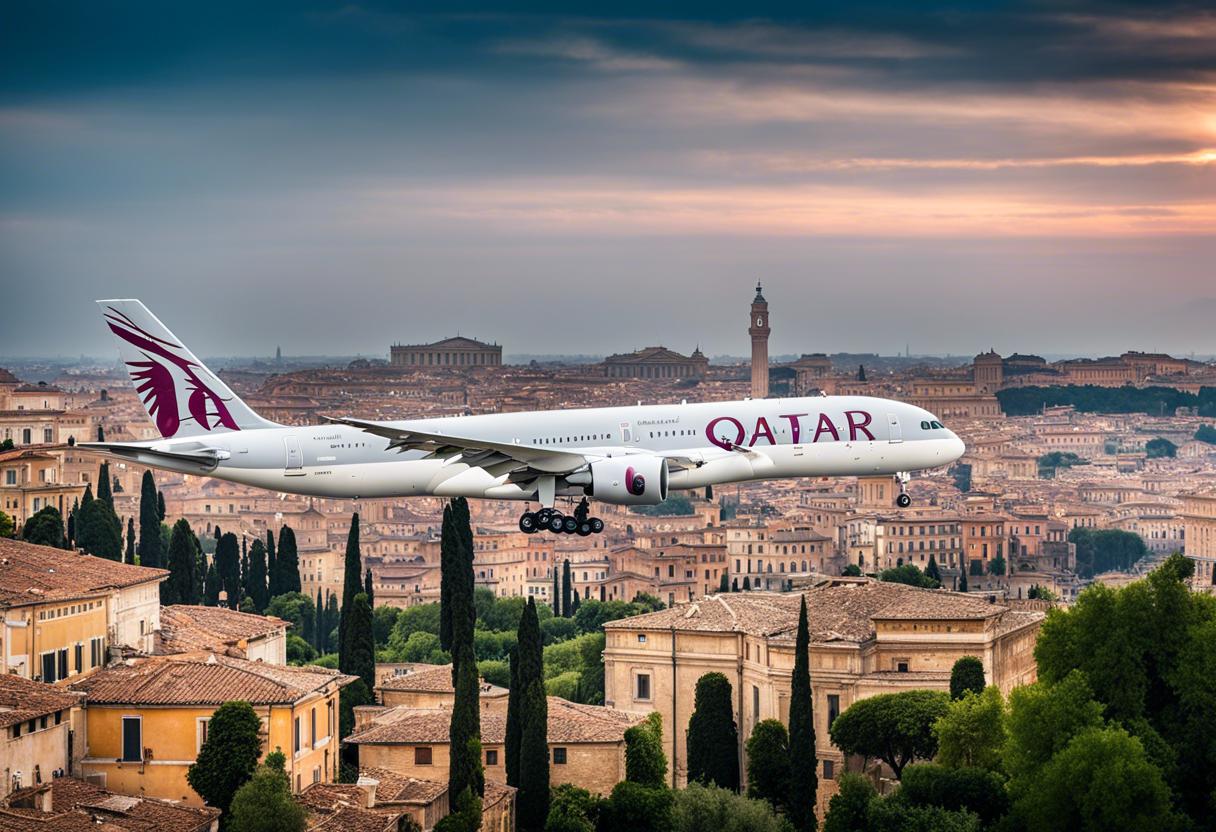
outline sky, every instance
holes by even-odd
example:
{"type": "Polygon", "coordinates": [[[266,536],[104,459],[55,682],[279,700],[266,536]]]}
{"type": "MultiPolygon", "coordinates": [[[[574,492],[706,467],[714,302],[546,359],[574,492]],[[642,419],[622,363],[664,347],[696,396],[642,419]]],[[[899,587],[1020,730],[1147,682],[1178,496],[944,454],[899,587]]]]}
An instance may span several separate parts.
{"type": "Polygon", "coordinates": [[[1216,354],[1216,12],[1195,3],[959,2],[660,4],[464,3],[207,2],[9,0],[0,27],[0,355],[108,355],[113,351],[92,299],[138,296],[200,355],[384,354],[391,342],[421,343],[458,333],[500,343],[506,353],[607,354],[660,343],[685,352],[746,355],[748,306],[758,279],[771,306],[771,353],[864,352],[1106,354],[1131,349],[1216,354]]]}

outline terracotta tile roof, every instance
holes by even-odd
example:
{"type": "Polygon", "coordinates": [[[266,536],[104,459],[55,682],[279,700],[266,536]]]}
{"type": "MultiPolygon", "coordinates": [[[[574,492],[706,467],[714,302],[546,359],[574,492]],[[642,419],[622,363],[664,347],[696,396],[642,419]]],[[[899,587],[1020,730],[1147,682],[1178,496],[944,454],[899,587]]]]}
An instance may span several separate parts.
{"type": "Polygon", "coordinates": [[[57,687],[10,674],[0,675],[0,728],[4,728],[45,715],[68,709],[80,703],[82,696],[57,687]]]}
{"type": "Polygon", "coordinates": [[[196,808],[160,800],[116,794],[93,784],[71,777],[53,779],[50,783],[12,793],[4,801],[5,808],[0,810],[0,832],[25,832],[29,830],[79,830],[139,832],[198,832],[209,829],[220,811],[210,808],[196,808]],[[38,794],[49,789],[51,796],[51,812],[45,812],[35,808],[13,808],[24,804],[30,806],[38,794]]]}
{"type": "MultiPolygon", "coordinates": [[[[644,714],[598,706],[577,704],[555,697],[548,697],[548,742],[552,744],[603,743],[622,742],[624,731],[645,719],[644,714]]],[[[349,737],[344,741],[357,744],[446,744],[449,740],[451,710],[428,710],[397,707],[380,716],[368,728],[349,737]]],[[[505,742],[506,719],[503,714],[481,713],[481,737],[484,744],[501,744],[505,742]]]]}
{"type": "MultiPolygon", "coordinates": [[[[435,693],[454,693],[454,687],[452,683],[452,664],[426,666],[417,668],[408,673],[385,676],[377,686],[381,690],[404,692],[435,693]]],[[[499,697],[508,695],[509,691],[480,679],[481,696],[499,697]]]]}
{"type": "Polygon", "coordinates": [[[447,792],[448,787],[446,783],[407,776],[381,768],[368,767],[359,769],[360,781],[369,780],[377,780],[376,800],[377,804],[385,802],[392,803],[430,804],[447,792]]]}
{"type": "Polygon", "coordinates": [[[7,539],[0,538],[0,608],[77,598],[115,588],[121,588],[151,581],[160,581],[168,576],[169,571],[119,563],[74,552],[7,539]]]}
{"type": "Polygon", "coordinates": [[[483,812],[489,808],[508,798],[513,799],[517,789],[508,785],[487,780],[485,783],[485,790],[483,798],[483,812]]]}
{"type": "MultiPolygon", "coordinates": [[[[1007,615],[1009,608],[982,598],[960,593],[925,590],[901,584],[862,579],[832,579],[805,590],[811,641],[822,643],[837,641],[864,642],[875,636],[875,619],[987,619],[1007,615]]],[[[665,610],[605,623],[605,629],[639,630],[668,630],[741,633],[770,637],[776,642],[793,641],[796,631],[800,600],[800,593],[745,592],[721,594],[696,602],[679,605],[665,610]]]]}
{"type": "Polygon", "coordinates": [[[329,784],[317,783],[309,786],[295,797],[296,801],[308,810],[307,830],[333,830],[339,832],[394,832],[398,827],[398,820],[405,813],[396,808],[375,806],[367,808],[367,792],[363,787],[353,784],[329,784]]]}
{"type": "Polygon", "coordinates": [[[287,627],[290,623],[276,617],[255,615],[218,607],[174,605],[161,607],[161,629],[157,632],[154,654],[170,654],[212,649],[222,650],[226,646],[272,634],[287,627]]]}
{"type": "Polygon", "coordinates": [[[329,685],[344,686],[355,679],[326,668],[282,666],[225,657],[212,654],[205,659],[167,656],[135,660],[128,664],[104,669],[70,686],[73,690],[83,691],[89,705],[219,705],[232,700],[243,700],[255,705],[290,704],[329,685]]]}

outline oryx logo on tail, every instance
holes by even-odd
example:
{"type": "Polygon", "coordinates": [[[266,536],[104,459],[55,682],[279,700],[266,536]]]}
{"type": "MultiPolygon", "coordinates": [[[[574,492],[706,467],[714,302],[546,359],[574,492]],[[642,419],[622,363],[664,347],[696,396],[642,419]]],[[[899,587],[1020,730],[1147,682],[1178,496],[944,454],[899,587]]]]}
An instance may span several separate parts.
{"type": "Polygon", "coordinates": [[[138,300],[101,301],[108,327],[119,339],[120,352],[138,396],[162,436],[167,438],[224,432],[271,425],[255,414],[161,324],[138,300]]]}

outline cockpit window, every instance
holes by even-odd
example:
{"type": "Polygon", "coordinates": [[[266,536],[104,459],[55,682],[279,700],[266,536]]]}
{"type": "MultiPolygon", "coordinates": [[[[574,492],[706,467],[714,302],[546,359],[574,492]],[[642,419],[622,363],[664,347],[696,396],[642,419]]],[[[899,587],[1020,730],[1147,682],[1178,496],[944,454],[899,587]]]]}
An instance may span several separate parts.
{"type": "Polygon", "coordinates": [[[926,421],[920,421],[920,428],[923,430],[930,430],[930,422],[926,421]]]}
{"type": "Polygon", "coordinates": [[[938,421],[935,420],[930,422],[931,427],[934,429],[944,429],[944,426],[938,421]]]}

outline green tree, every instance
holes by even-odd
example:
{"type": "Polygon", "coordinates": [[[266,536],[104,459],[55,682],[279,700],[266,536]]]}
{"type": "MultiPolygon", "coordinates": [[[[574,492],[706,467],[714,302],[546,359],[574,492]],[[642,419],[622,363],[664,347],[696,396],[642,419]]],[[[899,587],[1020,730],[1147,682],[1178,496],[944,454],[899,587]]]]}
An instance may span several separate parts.
{"type": "Polygon", "coordinates": [[[932,727],[948,708],[949,698],[943,691],[911,690],[892,694],[883,694],[858,700],[836,718],[829,729],[832,742],[847,755],[854,754],[881,760],[889,766],[898,780],[905,767],[915,759],[931,759],[937,753],[937,742],[932,727]]]}
{"type": "Polygon", "coordinates": [[[373,576],[371,570],[367,569],[364,575],[364,592],[368,597],[369,605],[374,611],[375,607],[374,598],[374,585],[373,576]]]}
{"type": "Polygon", "coordinates": [[[52,506],[46,506],[27,519],[22,528],[22,539],[28,543],[59,548],[63,547],[65,539],[63,520],[58,510],[52,506]]]}
{"type": "Polygon", "coordinates": [[[953,811],[939,806],[918,806],[906,801],[893,799],[879,799],[871,801],[868,808],[866,828],[872,832],[981,832],[980,819],[974,813],[953,811]]]}
{"type": "Polygon", "coordinates": [[[207,738],[187,772],[187,782],[207,803],[227,814],[236,791],[252,777],[261,752],[259,735],[261,723],[251,704],[241,701],[231,701],[223,704],[212,713],[208,726],[207,738]]]}
{"type": "Polygon", "coordinates": [[[839,778],[837,792],[830,800],[824,823],[823,832],[868,832],[869,827],[868,816],[871,802],[878,798],[877,792],[871,781],[863,775],[846,773],[839,778]]]}
{"type": "Polygon", "coordinates": [[[938,742],[938,762],[950,767],[978,767],[988,769],[1000,768],[1002,750],[1006,739],[1004,703],[998,688],[994,686],[984,689],[980,694],[967,690],[961,699],[951,701],[945,714],[934,723],[933,730],[938,742]]]}
{"type": "Polygon", "coordinates": [[[238,609],[241,597],[240,567],[239,554],[239,543],[235,534],[229,532],[222,535],[216,547],[214,561],[221,588],[226,594],[226,605],[231,609],[238,609]]]}
{"type": "Polygon", "coordinates": [[[518,759],[513,765],[518,783],[517,814],[520,829],[540,829],[547,818],[550,785],[547,737],[547,700],[543,682],[543,658],[536,604],[531,596],[520,622],[517,644],[518,659],[517,686],[511,689],[516,698],[517,727],[508,726],[508,737],[518,736],[518,759]]]}
{"type": "Polygon", "coordinates": [[[739,787],[738,747],[739,743],[732,701],[732,686],[724,674],[712,672],[700,676],[695,689],[694,710],[689,720],[687,735],[688,780],[711,784],[737,791],[739,787]]]}
{"type": "MultiPolygon", "coordinates": [[[[355,597],[363,591],[361,580],[363,572],[360,543],[360,520],[358,512],[353,512],[347,538],[344,560],[344,580],[341,601],[341,617],[339,621],[339,642],[344,648],[347,643],[347,634],[350,612],[355,597]]],[[[283,553],[284,542],[280,533],[280,560],[283,553]]],[[[452,795],[459,794],[453,790],[452,795]]]]}
{"type": "Polygon", "coordinates": [[[271,599],[264,610],[264,614],[282,619],[291,623],[291,631],[302,636],[307,639],[312,633],[312,620],[316,614],[313,602],[309,596],[301,593],[287,593],[271,599]]]}
{"type": "Polygon", "coordinates": [[[1148,441],[1145,446],[1146,454],[1149,459],[1158,458],[1172,458],[1176,457],[1177,447],[1175,444],[1167,439],[1161,437],[1157,437],[1148,441]]]}
{"type": "Polygon", "coordinates": [[[1193,437],[1196,440],[1210,444],[1216,444],[1216,426],[1205,424],[1199,427],[1193,437]]]}
{"type": "Polygon", "coordinates": [[[440,552],[440,617],[438,634],[441,647],[445,650],[450,650],[452,646],[453,631],[452,608],[453,600],[451,595],[457,583],[454,576],[458,568],[457,564],[459,557],[458,551],[459,543],[453,524],[451,502],[444,506],[441,527],[440,552]]]}
{"type": "Polygon", "coordinates": [[[989,574],[996,576],[1002,576],[1006,573],[1007,567],[1005,559],[999,555],[989,560],[987,568],[989,574]]]}
{"type": "Polygon", "coordinates": [[[267,761],[257,767],[251,779],[236,791],[231,802],[229,821],[227,827],[230,832],[303,832],[306,825],[306,812],[303,806],[293,799],[289,779],[282,764],[282,754],[268,755],[267,761]],[[270,757],[277,757],[277,765],[271,761],[270,757]]]}
{"type": "Polygon", "coordinates": [[[950,767],[934,764],[913,764],[905,768],[898,793],[898,799],[916,806],[935,806],[952,811],[968,811],[978,816],[985,828],[990,828],[1009,811],[1010,802],[1003,777],[989,769],[964,767],[950,767]]]}
{"type": "Polygon", "coordinates": [[[456,644],[453,649],[461,657],[454,662],[457,669],[452,714],[449,733],[451,752],[449,762],[449,786],[455,786],[458,794],[465,789],[470,789],[480,797],[484,794],[484,777],[481,763],[479,685],[478,669],[469,644],[456,644]]]}
{"type": "Polygon", "coordinates": [[[968,568],[966,558],[962,558],[960,562],[960,572],[958,580],[957,589],[958,592],[965,593],[969,591],[968,582],[968,568]]]}
{"type": "Polygon", "coordinates": [[[345,633],[346,641],[341,647],[339,653],[339,669],[344,673],[361,677],[369,691],[375,688],[375,656],[371,636],[371,614],[366,595],[361,592],[355,596],[348,612],[344,617],[349,623],[345,633]]]}
{"type": "Polygon", "coordinates": [[[377,648],[386,647],[400,613],[399,608],[388,605],[373,607],[373,638],[377,648]]]}
{"type": "Polygon", "coordinates": [[[801,598],[795,645],[794,667],[791,679],[790,719],[790,778],[788,814],[796,832],[808,832],[815,829],[817,824],[815,810],[818,785],[817,776],[816,740],[813,713],[813,701],[809,665],[809,652],[810,646],[806,599],[804,594],[801,598]]]}
{"type": "Polygon", "coordinates": [[[748,785],[748,797],[767,801],[776,810],[785,810],[790,801],[791,762],[788,731],[778,719],[768,719],[758,722],[746,744],[748,785]]]}
{"type": "MultiPolygon", "coordinates": [[[[913,564],[909,563],[883,570],[879,574],[879,580],[887,582],[899,583],[922,588],[936,588],[941,585],[913,564]]],[[[936,564],[932,565],[936,570],[936,564]]]]}
{"type": "Polygon", "coordinates": [[[933,553],[930,553],[930,557],[929,562],[924,574],[927,581],[932,582],[936,586],[940,587],[941,583],[941,575],[933,553]]]}
{"type": "Polygon", "coordinates": [[[504,743],[504,766],[507,784],[517,788],[519,784],[520,746],[522,735],[520,704],[522,697],[521,659],[518,642],[526,637],[523,628],[523,621],[521,617],[521,628],[518,634],[517,645],[510,653],[509,664],[508,704],[506,719],[504,743]]]}
{"type": "Polygon", "coordinates": [[[543,832],[595,832],[601,800],[585,789],[567,783],[552,787],[549,812],[543,832]]]}
{"type": "Polygon", "coordinates": [[[1051,685],[1043,681],[1014,689],[1010,694],[1007,727],[1008,734],[1003,753],[1005,771],[1011,776],[1011,787],[1016,791],[1020,785],[1032,783],[1034,777],[1072,738],[1085,730],[1103,726],[1102,705],[1093,700],[1093,693],[1084,674],[1074,670],[1061,681],[1051,685]]]}
{"type": "Polygon", "coordinates": [[[141,566],[160,567],[164,561],[161,543],[160,530],[161,518],[158,514],[157,505],[158,494],[152,472],[146,469],[141,481],[139,540],[137,552],[141,566]]]}
{"type": "Polygon", "coordinates": [[[720,579],[718,591],[721,594],[730,593],[729,578],[727,571],[723,569],[720,579]]]}
{"type": "Polygon", "coordinates": [[[662,742],[662,716],[657,712],[651,712],[644,721],[626,730],[624,735],[626,767],[626,780],[643,785],[660,788],[665,786],[668,765],[662,742]]]}
{"type": "Polygon", "coordinates": [[[674,792],[673,825],[676,832],[787,832],[788,825],[774,810],[770,804],[762,800],[748,798],[726,789],[693,782],[685,789],[674,792]]]}
{"type": "Polygon", "coordinates": [[[0,538],[11,538],[14,533],[14,523],[12,518],[0,509],[0,538]]]}
{"type": "Polygon", "coordinates": [[[328,631],[325,603],[322,596],[322,590],[318,587],[315,603],[313,607],[313,619],[312,642],[319,654],[325,652],[328,631]]]}
{"type": "Polygon", "coordinates": [[[504,688],[510,688],[510,670],[508,661],[496,660],[483,660],[477,662],[478,673],[485,682],[504,688]]]}
{"type": "Polygon", "coordinates": [[[165,605],[180,604],[190,605],[199,603],[200,599],[195,597],[194,593],[196,582],[194,571],[197,565],[195,537],[189,523],[185,518],[181,518],[174,525],[171,536],[168,557],[169,577],[160,586],[161,603],[165,605]]]}
{"type": "Polygon", "coordinates": [[[312,662],[317,656],[317,652],[311,643],[304,638],[293,633],[289,633],[286,638],[287,658],[288,664],[303,665],[312,662]]]}
{"type": "Polygon", "coordinates": [[[857,577],[862,577],[862,572],[860,566],[851,563],[846,565],[842,571],[842,576],[857,577]]]}
{"type": "Polygon", "coordinates": [[[222,587],[216,565],[213,557],[207,568],[204,579],[203,600],[204,604],[208,606],[218,606],[219,600],[219,595],[222,587]]]}
{"type": "Polygon", "coordinates": [[[130,564],[135,564],[136,541],[135,537],[134,518],[128,516],[124,544],[124,551],[123,562],[130,564]]]}
{"type": "Polygon", "coordinates": [[[109,463],[104,461],[99,464],[98,485],[96,498],[108,505],[111,511],[114,510],[112,486],[112,480],[110,472],[109,463]]]}
{"type": "Polygon", "coordinates": [[[244,591],[246,595],[252,599],[256,611],[260,614],[264,612],[269,602],[268,578],[267,574],[266,553],[264,545],[260,538],[255,538],[249,549],[249,564],[245,579],[244,591]]]}
{"type": "Polygon", "coordinates": [[[979,658],[972,656],[963,656],[956,660],[952,667],[950,682],[950,696],[952,700],[960,700],[967,691],[979,693],[985,689],[986,684],[983,663],[979,658]]]}
{"type": "Polygon", "coordinates": [[[1119,529],[1095,529],[1078,527],[1069,531],[1068,540],[1076,545],[1076,560],[1078,573],[1087,578],[1101,572],[1116,570],[1125,571],[1150,554],[1143,539],[1137,534],[1119,529]]]}
{"type": "Polygon", "coordinates": [[[1061,829],[1095,832],[1116,829],[1132,832],[1153,832],[1184,828],[1171,808],[1170,792],[1158,768],[1148,761],[1141,743],[1122,729],[1091,727],[1073,736],[1066,745],[1035,773],[1031,784],[1021,792],[1014,813],[1021,818],[1029,832],[1048,832],[1061,829]]]}
{"type": "Polygon", "coordinates": [[[272,598],[285,593],[282,573],[277,558],[275,541],[272,530],[267,529],[265,546],[266,550],[268,595],[272,598]]]}
{"type": "Polygon", "coordinates": [[[562,617],[569,618],[573,615],[572,606],[572,594],[571,571],[570,563],[567,558],[563,563],[562,576],[562,617]]]}
{"type": "Polygon", "coordinates": [[[280,592],[300,592],[302,587],[299,572],[298,551],[294,532],[289,526],[283,525],[280,530],[276,563],[280,576],[280,592]]]}
{"type": "Polygon", "coordinates": [[[163,492],[157,490],[157,516],[160,523],[164,522],[166,515],[166,507],[163,492]]]}
{"type": "Polygon", "coordinates": [[[673,814],[674,804],[674,792],[666,788],[657,788],[636,783],[626,780],[616,784],[609,799],[602,804],[600,810],[599,828],[603,830],[627,830],[631,832],[674,832],[673,814]]]}
{"type": "Polygon", "coordinates": [[[471,788],[466,788],[455,799],[451,812],[446,816],[438,821],[434,828],[436,832],[477,832],[482,826],[483,801],[471,788]]]}

